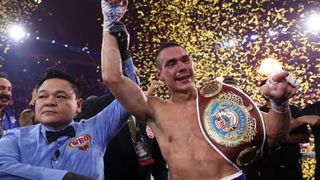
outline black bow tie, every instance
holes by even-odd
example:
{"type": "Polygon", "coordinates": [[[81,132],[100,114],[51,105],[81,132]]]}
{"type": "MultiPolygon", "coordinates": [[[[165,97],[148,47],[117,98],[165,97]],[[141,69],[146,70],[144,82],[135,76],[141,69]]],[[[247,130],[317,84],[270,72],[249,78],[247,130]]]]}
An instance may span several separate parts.
{"type": "Polygon", "coordinates": [[[65,129],[66,130],[54,132],[50,131],[46,131],[46,137],[50,145],[50,143],[56,141],[59,137],[64,136],[74,137],[75,135],[75,131],[73,126],[70,126],[65,129]]]}

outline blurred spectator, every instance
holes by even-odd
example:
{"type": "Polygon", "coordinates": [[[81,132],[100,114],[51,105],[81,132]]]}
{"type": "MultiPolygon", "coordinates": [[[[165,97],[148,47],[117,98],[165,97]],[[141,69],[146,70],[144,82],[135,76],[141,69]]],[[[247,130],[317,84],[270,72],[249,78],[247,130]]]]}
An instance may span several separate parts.
{"type": "Polygon", "coordinates": [[[0,73],[0,139],[6,131],[6,130],[11,129],[17,127],[19,127],[19,122],[16,118],[13,112],[7,107],[9,104],[12,97],[12,85],[8,78],[7,74],[3,73],[0,73]]]}
{"type": "Polygon", "coordinates": [[[35,124],[35,114],[33,109],[27,109],[23,110],[20,114],[19,119],[20,120],[19,122],[21,127],[22,127],[35,124]]]}
{"type": "Polygon", "coordinates": [[[316,102],[317,103],[307,105],[306,107],[302,109],[299,113],[300,116],[307,116],[312,117],[309,119],[313,119],[306,122],[311,126],[312,132],[312,133],[314,136],[315,151],[316,161],[315,176],[314,174],[315,180],[320,180],[320,101],[316,102]]]}
{"type": "MultiPolygon", "coordinates": [[[[284,143],[275,147],[271,147],[272,167],[273,165],[274,174],[276,179],[287,180],[302,180],[303,178],[301,166],[302,162],[301,160],[302,156],[300,152],[300,143],[305,143],[309,141],[309,134],[308,129],[305,123],[298,123],[303,118],[298,118],[298,114],[299,108],[293,105],[289,105],[292,118],[290,124],[290,130],[289,135],[286,139],[284,143]]],[[[265,105],[260,108],[260,110],[268,113],[271,107],[269,99],[266,97],[264,97],[266,102],[265,105]]],[[[266,80],[261,82],[261,86],[265,84],[266,80]]]]}

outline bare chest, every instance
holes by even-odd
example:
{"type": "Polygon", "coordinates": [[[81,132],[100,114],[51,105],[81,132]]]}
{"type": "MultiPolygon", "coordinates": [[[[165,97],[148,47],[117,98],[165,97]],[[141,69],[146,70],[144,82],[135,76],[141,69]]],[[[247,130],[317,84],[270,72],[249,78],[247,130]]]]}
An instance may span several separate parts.
{"type": "Polygon", "coordinates": [[[197,116],[196,106],[186,106],[182,107],[169,107],[164,109],[157,117],[157,122],[159,130],[155,133],[163,155],[168,163],[171,174],[176,179],[197,179],[201,176],[201,179],[211,179],[214,177],[223,177],[223,174],[228,174],[234,171],[234,168],[221,157],[208,143],[205,139],[200,129],[198,122],[198,114],[197,116]],[[187,172],[194,172],[190,174],[187,172]]]}

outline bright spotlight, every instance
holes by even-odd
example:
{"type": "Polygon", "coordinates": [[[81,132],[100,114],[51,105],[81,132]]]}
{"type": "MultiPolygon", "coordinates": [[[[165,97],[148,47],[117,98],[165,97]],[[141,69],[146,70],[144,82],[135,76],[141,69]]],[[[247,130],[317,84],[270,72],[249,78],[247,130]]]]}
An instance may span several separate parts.
{"type": "Polygon", "coordinates": [[[256,40],[258,37],[258,35],[251,35],[250,38],[252,40],[256,40]]]}
{"type": "Polygon", "coordinates": [[[279,33],[277,31],[273,31],[273,30],[269,32],[269,36],[272,36],[270,37],[277,35],[279,33]]]}
{"type": "Polygon", "coordinates": [[[14,40],[17,41],[22,40],[26,35],[26,34],[23,27],[19,25],[15,25],[11,27],[10,26],[9,33],[10,37],[14,40]]]}
{"type": "Polygon", "coordinates": [[[262,61],[260,68],[258,70],[259,73],[264,75],[269,76],[275,72],[278,72],[282,70],[282,64],[278,61],[274,59],[270,58],[267,58],[263,60],[262,61]]]}
{"type": "Polygon", "coordinates": [[[307,21],[307,28],[312,31],[319,31],[320,33],[320,22],[319,24],[320,18],[320,14],[314,14],[312,15],[311,15],[307,21]]]}
{"type": "Polygon", "coordinates": [[[231,47],[235,47],[236,46],[236,42],[235,41],[231,39],[230,41],[229,39],[228,45],[231,47]]]}
{"type": "Polygon", "coordinates": [[[216,80],[219,82],[223,82],[223,80],[224,78],[220,76],[215,79],[216,80]]]}
{"type": "Polygon", "coordinates": [[[234,40],[230,39],[231,40],[226,41],[221,44],[220,43],[220,47],[235,47],[236,46],[236,42],[234,40]]]}

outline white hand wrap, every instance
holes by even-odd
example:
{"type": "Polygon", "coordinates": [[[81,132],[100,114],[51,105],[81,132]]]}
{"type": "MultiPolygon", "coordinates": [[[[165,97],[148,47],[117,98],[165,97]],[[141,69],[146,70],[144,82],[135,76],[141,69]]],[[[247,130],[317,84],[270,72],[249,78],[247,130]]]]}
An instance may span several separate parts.
{"type": "Polygon", "coordinates": [[[117,5],[111,5],[104,0],[101,1],[101,6],[104,19],[104,23],[103,30],[105,32],[109,32],[110,29],[114,23],[115,22],[121,19],[127,10],[126,7],[121,6],[117,5]]]}
{"type": "MultiPolygon", "coordinates": [[[[280,113],[285,113],[289,111],[289,100],[286,101],[281,103],[277,103],[272,99],[269,98],[271,105],[272,109],[280,113]]],[[[299,83],[295,77],[289,74],[286,78],[285,78],[288,83],[297,89],[299,88],[299,83]]],[[[278,83],[273,81],[272,79],[273,77],[276,73],[273,73],[268,79],[266,83],[266,85],[270,86],[272,88],[276,88],[278,83]]]]}
{"type": "Polygon", "coordinates": [[[284,79],[286,79],[288,83],[297,89],[298,89],[300,84],[295,77],[290,74],[284,79]]]}
{"type": "MultiPolygon", "coordinates": [[[[285,76],[285,80],[291,85],[297,89],[298,89],[300,84],[296,78],[290,74],[286,77],[285,76]]],[[[268,85],[271,87],[273,87],[277,85],[277,83],[272,80],[273,76],[277,73],[279,72],[276,72],[274,73],[270,76],[269,77],[266,83],[268,85]]]]}
{"type": "Polygon", "coordinates": [[[285,101],[281,103],[280,104],[275,102],[274,100],[270,99],[268,100],[270,100],[271,108],[275,111],[279,113],[285,113],[289,111],[289,100],[285,101]]]}

